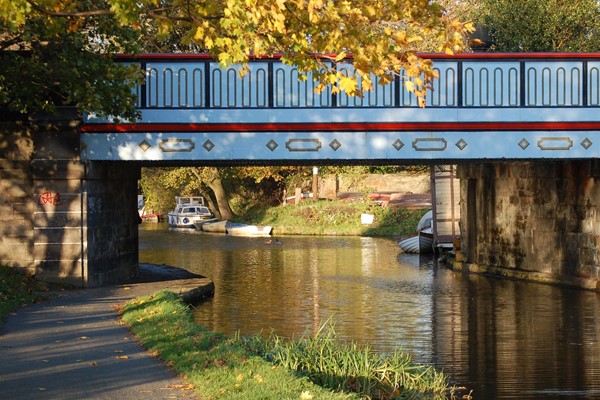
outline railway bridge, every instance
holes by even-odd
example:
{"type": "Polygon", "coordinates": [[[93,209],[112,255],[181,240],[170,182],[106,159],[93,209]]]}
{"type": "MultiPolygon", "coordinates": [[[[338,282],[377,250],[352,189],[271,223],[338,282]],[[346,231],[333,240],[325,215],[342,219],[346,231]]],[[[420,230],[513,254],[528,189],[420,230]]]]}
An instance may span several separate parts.
{"type": "MultiPolygon", "coordinates": [[[[600,185],[596,185],[600,172],[600,54],[517,53],[459,54],[454,56],[429,54],[439,75],[423,109],[405,88],[401,76],[386,86],[376,86],[361,98],[333,93],[329,88],[317,94],[312,76],[300,81],[298,71],[276,58],[254,58],[243,76],[238,66],[223,69],[207,55],[143,55],[135,58],[119,57],[116,62],[133,63],[145,71],[145,83],[137,88],[140,120],[133,123],[87,115],[81,120],[59,115],[37,122],[34,131],[20,131],[4,150],[4,176],[19,182],[3,203],[21,222],[4,227],[0,256],[5,262],[29,269],[50,280],[67,280],[82,286],[96,286],[130,277],[137,268],[137,233],[134,209],[140,166],[176,165],[305,164],[312,165],[353,163],[455,165],[460,184],[456,201],[460,216],[454,234],[458,244],[455,268],[597,289],[600,269],[600,185]]],[[[336,68],[352,68],[351,62],[341,63],[336,68]]]]}

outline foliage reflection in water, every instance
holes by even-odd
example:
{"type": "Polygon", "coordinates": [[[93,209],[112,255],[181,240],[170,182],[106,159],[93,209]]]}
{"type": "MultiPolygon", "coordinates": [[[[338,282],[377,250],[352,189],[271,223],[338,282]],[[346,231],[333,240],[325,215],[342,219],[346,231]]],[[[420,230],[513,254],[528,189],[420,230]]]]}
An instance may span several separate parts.
{"type": "Polygon", "coordinates": [[[248,238],[167,230],[162,224],[143,224],[140,233],[140,261],[178,266],[213,279],[216,287],[215,297],[199,306],[195,313],[197,322],[226,334],[266,332],[291,337],[317,331],[322,322],[332,317],[338,337],[367,344],[377,351],[388,352],[399,348],[411,352],[417,362],[430,363],[443,370],[456,383],[474,389],[474,399],[573,399],[600,398],[600,297],[597,293],[472,275],[457,274],[429,259],[400,253],[394,241],[389,239],[348,237],[280,237],[281,245],[270,244],[265,238],[248,238]]]}

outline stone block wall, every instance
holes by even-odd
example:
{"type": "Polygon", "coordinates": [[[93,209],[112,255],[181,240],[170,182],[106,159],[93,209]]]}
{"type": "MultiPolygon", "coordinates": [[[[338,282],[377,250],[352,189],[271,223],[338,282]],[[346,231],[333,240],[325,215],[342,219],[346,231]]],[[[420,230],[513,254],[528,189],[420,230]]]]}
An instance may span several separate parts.
{"type": "Polygon", "coordinates": [[[137,182],[140,177],[140,166],[134,163],[108,163],[94,162],[89,165],[88,173],[83,190],[85,194],[87,230],[88,281],[91,286],[97,286],[127,280],[137,274],[138,258],[138,225],[139,215],[137,209],[137,182]]]}
{"type": "Polygon", "coordinates": [[[596,160],[576,161],[556,161],[496,163],[479,165],[471,164],[458,166],[458,175],[461,180],[461,211],[462,251],[463,263],[458,263],[457,267],[482,272],[547,282],[560,283],[593,289],[599,288],[600,266],[600,164],[596,160]]]}
{"type": "Polygon", "coordinates": [[[136,275],[138,263],[137,208],[137,182],[140,172],[139,165],[96,165],[81,161],[78,120],[68,109],[64,113],[18,122],[0,122],[0,220],[1,224],[0,263],[23,269],[42,280],[89,287],[122,281],[136,275]]]}
{"type": "Polygon", "coordinates": [[[3,264],[21,268],[30,273],[35,273],[35,265],[33,253],[33,213],[35,206],[33,195],[33,182],[29,168],[29,162],[33,153],[33,139],[31,134],[24,124],[12,122],[0,122],[0,256],[3,264]]]}
{"type": "Polygon", "coordinates": [[[42,280],[67,283],[79,286],[87,286],[87,265],[84,236],[86,229],[84,221],[85,209],[82,204],[82,185],[85,178],[85,166],[79,157],[79,142],[78,121],[66,109],[64,114],[58,114],[28,121],[28,125],[33,139],[34,149],[29,165],[33,188],[33,223],[34,227],[33,250],[36,277],[42,280]]]}
{"type": "Polygon", "coordinates": [[[319,196],[323,198],[335,199],[338,192],[366,192],[411,193],[420,194],[429,193],[431,189],[431,184],[429,172],[413,175],[405,174],[366,174],[355,178],[344,176],[337,177],[332,175],[322,176],[319,177],[319,196]]]}

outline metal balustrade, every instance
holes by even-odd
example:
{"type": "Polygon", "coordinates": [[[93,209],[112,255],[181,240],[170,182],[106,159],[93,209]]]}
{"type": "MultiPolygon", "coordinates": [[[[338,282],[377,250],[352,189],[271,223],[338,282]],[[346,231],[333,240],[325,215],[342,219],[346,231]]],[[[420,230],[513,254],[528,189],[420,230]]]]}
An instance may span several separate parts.
{"type": "MultiPolygon", "coordinates": [[[[135,62],[145,71],[146,83],[139,89],[140,97],[138,105],[140,109],[247,108],[385,108],[418,107],[415,96],[404,90],[402,74],[386,85],[379,84],[373,75],[374,89],[366,92],[363,98],[342,93],[334,95],[329,88],[321,93],[315,93],[316,84],[311,73],[301,82],[297,68],[282,63],[278,58],[250,60],[246,74],[240,75],[240,65],[222,69],[218,63],[203,55],[195,57],[146,55],[132,60],[121,58],[120,62],[135,62]]],[[[427,107],[591,107],[600,106],[600,54],[581,55],[575,54],[548,54],[546,59],[524,53],[503,55],[492,58],[477,54],[448,57],[429,55],[439,76],[427,98],[427,107]]],[[[351,70],[351,63],[340,63],[336,68],[351,70]]]]}

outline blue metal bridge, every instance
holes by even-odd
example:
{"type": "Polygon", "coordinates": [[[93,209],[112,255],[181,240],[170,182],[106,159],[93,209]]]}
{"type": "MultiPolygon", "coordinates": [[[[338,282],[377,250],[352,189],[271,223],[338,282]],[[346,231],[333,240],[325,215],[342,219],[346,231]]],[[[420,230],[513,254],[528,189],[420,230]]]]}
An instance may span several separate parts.
{"type": "MultiPolygon", "coordinates": [[[[423,56],[432,59],[439,76],[427,98],[426,108],[420,108],[415,96],[406,91],[400,77],[390,84],[376,87],[362,98],[324,91],[318,94],[311,76],[300,82],[297,70],[275,58],[251,60],[248,72],[241,78],[238,65],[224,70],[209,56],[182,54],[145,55],[130,59],[121,56],[117,62],[134,63],[145,71],[146,82],[137,88],[139,109],[143,118],[135,123],[116,123],[87,115],[82,126],[82,158],[92,160],[198,161],[210,162],[363,161],[493,160],[574,159],[600,157],[600,54],[539,53],[434,55],[423,56]]],[[[351,63],[337,66],[351,68],[351,63]]]]}

